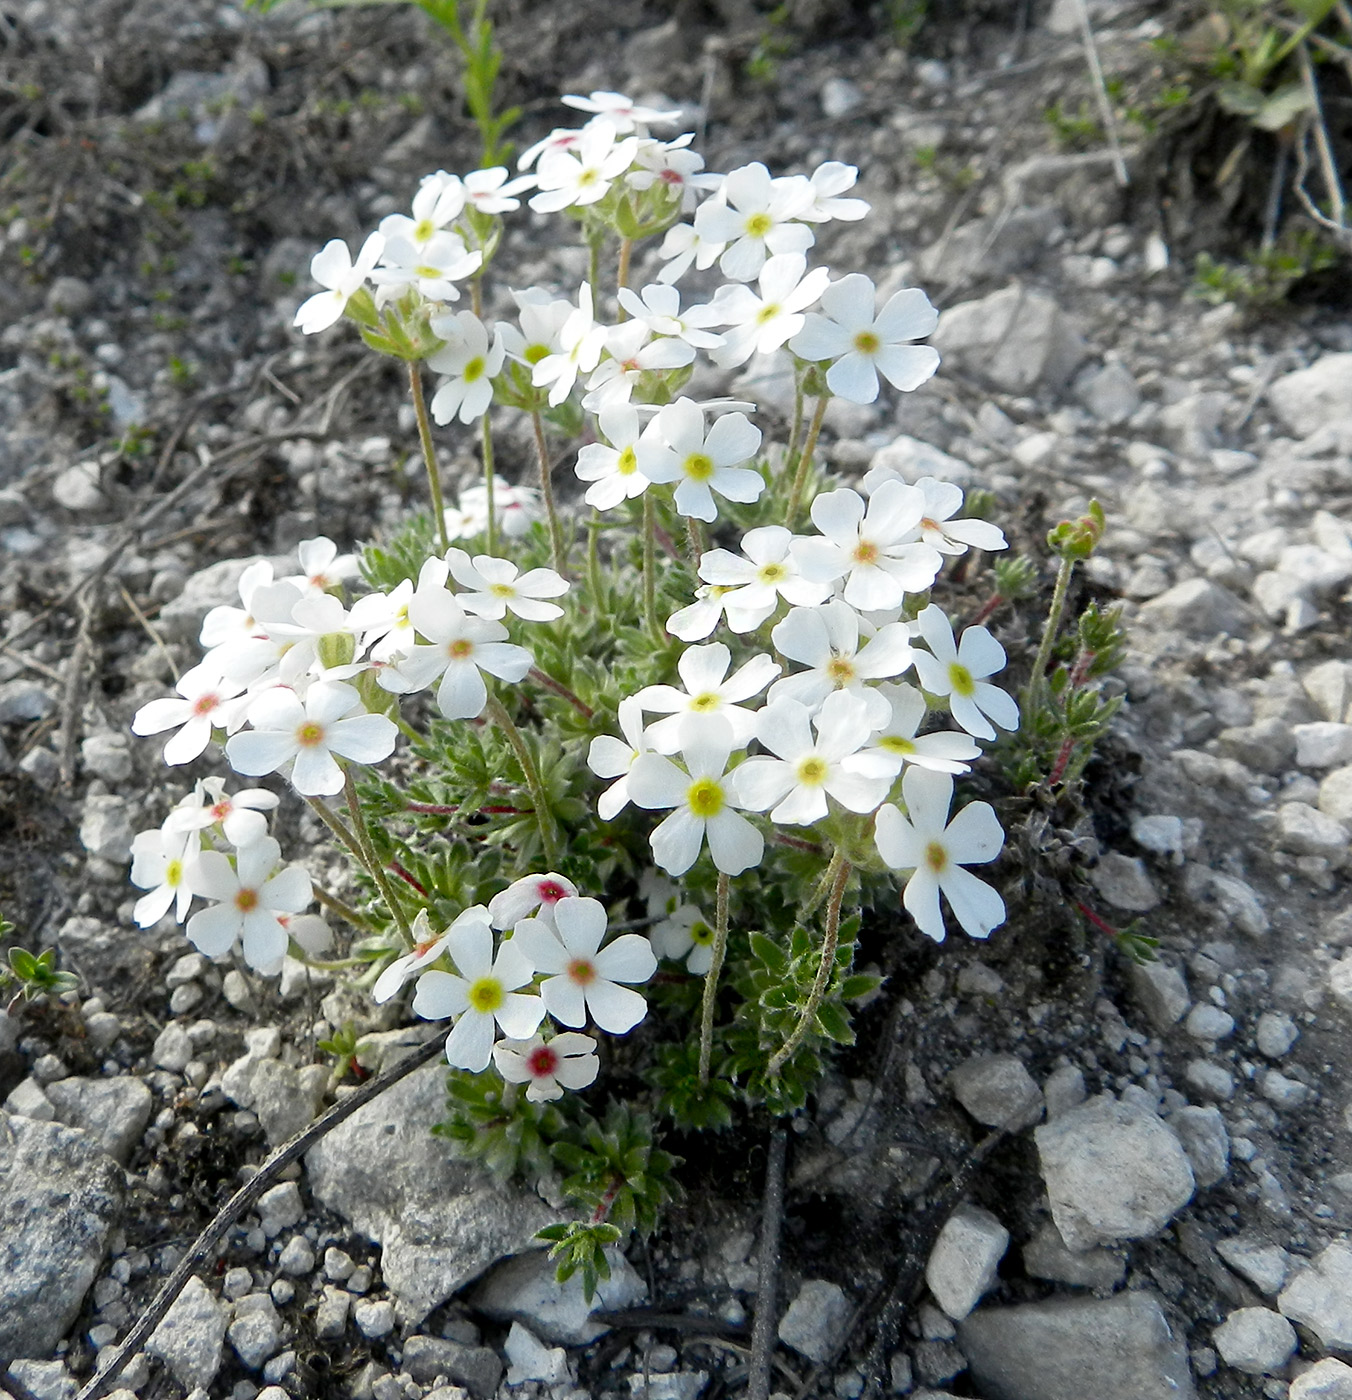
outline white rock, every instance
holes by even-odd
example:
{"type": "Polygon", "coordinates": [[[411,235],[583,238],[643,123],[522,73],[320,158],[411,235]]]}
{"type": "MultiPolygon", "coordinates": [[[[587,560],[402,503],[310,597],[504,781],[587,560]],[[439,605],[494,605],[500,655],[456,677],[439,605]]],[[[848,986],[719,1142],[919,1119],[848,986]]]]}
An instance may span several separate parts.
{"type": "Polygon", "coordinates": [[[1075,1252],[1068,1248],[1053,1223],[1049,1221],[1042,1226],[1022,1250],[1025,1272],[1033,1277],[1099,1290],[1109,1291],[1119,1286],[1126,1275],[1126,1262],[1120,1253],[1101,1247],[1075,1252]]]}
{"type": "Polygon", "coordinates": [[[1305,802],[1285,802],[1279,807],[1276,834],[1278,847],[1293,854],[1324,857],[1334,869],[1343,864],[1348,854],[1349,830],[1344,825],[1305,802]]]}
{"type": "Polygon", "coordinates": [[[43,1088],[34,1078],[28,1077],[20,1082],[7,1097],[4,1106],[7,1112],[39,1121],[52,1122],[56,1117],[56,1110],[43,1088]]]}
{"type": "Polygon", "coordinates": [[[1196,1185],[1190,1163],[1177,1135],[1154,1114],[1137,1103],[1105,1095],[1093,1099],[1036,1130],[1035,1136],[1054,1221],[1071,1250],[1156,1234],[1192,1197],[1196,1185]]]}
{"type": "Polygon", "coordinates": [[[1291,1017],[1284,1012],[1268,1010],[1260,1015],[1256,1030],[1256,1044],[1260,1052],[1267,1058],[1279,1059],[1285,1056],[1298,1038],[1300,1033],[1291,1017]]]}
{"type": "Polygon", "coordinates": [[[1327,1349],[1352,1350],[1352,1243],[1341,1239],[1327,1246],[1310,1267],[1296,1275],[1279,1296],[1278,1307],[1285,1316],[1310,1328],[1327,1349]]]}
{"type": "Polygon", "coordinates": [[[1174,815],[1156,814],[1134,816],[1131,823],[1131,836],[1139,845],[1155,854],[1182,857],[1185,849],[1185,831],[1182,819],[1174,815]]]}
{"type": "Polygon", "coordinates": [[[1352,663],[1335,659],[1318,664],[1302,676],[1302,686],[1325,720],[1340,723],[1346,721],[1352,708],[1352,663]]]}
{"type": "Polygon", "coordinates": [[[187,1283],[146,1344],[146,1351],[161,1360],[183,1385],[190,1388],[209,1386],[218,1371],[229,1318],[228,1310],[219,1302],[201,1279],[193,1276],[187,1283]]]}
{"type": "Polygon", "coordinates": [[[1063,386],[1087,356],[1087,348],[1077,329],[1049,296],[1014,286],[996,292],[979,300],[960,303],[942,312],[932,342],[945,358],[980,375],[999,388],[1018,393],[1063,386]]]}
{"type": "Polygon", "coordinates": [[[1006,1054],[973,1056],[950,1074],[949,1083],[956,1098],[976,1121],[987,1126],[1007,1126],[1011,1132],[1029,1126],[1041,1118],[1044,1106],[1041,1092],[1019,1058],[1006,1054]]]}
{"type": "Polygon", "coordinates": [[[581,1280],[576,1274],[561,1285],[555,1278],[555,1267],[543,1250],[533,1249],[495,1267],[471,1294],[472,1305],[489,1316],[503,1322],[518,1321],[546,1341],[567,1346],[586,1344],[610,1329],[594,1314],[637,1306],[648,1294],[643,1280],[618,1250],[608,1251],[612,1275],[601,1282],[590,1304],[584,1299],[581,1280]]]}
{"type": "Polygon", "coordinates": [[[823,1363],[830,1357],[853,1311],[849,1298],[838,1285],[822,1280],[805,1280],[778,1326],[778,1335],[781,1341],[810,1360],[823,1363]]]}
{"type": "Polygon", "coordinates": [[[1297,437],[1307,437],[1317,429],[1347,413],[1347,405],[1352,402],[1352,353],[1325,354],[1311,366],[1281,376],[1270,385],[1267,392],[1268,401],[1286,428],[1297,437]]]}
{"type": "Polygon", "coordinates": [[[1331,768],[1352,762],[1352,725],[1327,721],[1318,721],[1294,726],[1292,732],[1296,742],[1296,761],[1299,766],[1311,768],[1331,768]]]}
{"type": "Polygon", "coordinates": [[[1254,1307],[1237,1309],[1229,1314],[1224,1323],[1213,1331],[1213,1341],[1223,1360],[1232,1367],[1249,1375],[1266,1375],[1276,1373],[1295,1351],[1297,1340],[1294,1329],[1284,1316],[1268,1309],[1254,1307]]]}
{"type": "Polygon", "coordinates": [[[1256,1236],[1239,1235],[1217,1241],[1216,1251],[1227,1264],[1251,1283],[1265,1296],[1276,1296],[1281,1290],[1290,1270],[1290,1256],[1279,1246],[1271,1244],[1256,1236]]]}
{"type": "Polygon", "coordinates": [[[1009,1245],[1010,1234],[992,1213],[974,1205],[962,1204],[951,1215],[941,1231],[929,1257],[925,1277],[931,1293],[944,1312],[955,1321],[965,1318],[995,1280],[999,1264],[1009,1245]]]}
{"type": "Polygon", "coordinates": [[[503,1348],[508,1362],[507,1385],[518,1385],[532,1380],[552,1385],[567,1384],[569,1377],[566,1351],[560,1347],[546,1347],[534,1334],[517,1322],[513,1322],[503,1348]]]}
{"type": "Polygon", "coordinates": [[[240,1361],[247,1369],[256,1370],[279,1349],[282,1341],[282,1323],[271,1298],[267,1293],[253,1293],[239,1300],[235,1306],[235,1316],[226,1333],[240,1361]]]}
{"type": "Polygon", "coordinates": [[[389,1335],[395,1328],[396,1316],[393,1303],[389,1299],[359,1301],[354,1308],[354,1317],[358,1330],[369,1339],[376,1339],[389,1335]]]}
{"type": "Polygon", "coordinates": [[[1136,998],[1157,1030],[1165,1031],[1176,1024],[1188,1011],[1192,1003],[1182,971],[1159,959],[1151,962],[1132,965],[1129,973],[1136,998]]]}
{"type": "Polygon", "coordinates": [[[315,1314],[314,1324],[316,1336],[321,1339],[332,1340],[341,1337],[346,1329],[353,1298],[349,1292],[332,1284],[324,1286],[320,1302],[315,1314]]]}
{"type": "Polygon", "coordinates": [[[883,480],[894,478],[910,483],[928,475],[964,487],[973,481],[974,472],[969,464],[913,437],[901,435],[876,452],[870,462],[870,467],[863,484],[866,493],[874,489],[883,480]]]}
{"type": "Polygon", "coordinates": [[[180,1074],[194,1055],[194,1048],[185,1026],[180,1021],[170,1021],[156,1037],[152,1051],[152,1061],[159,1068],[180,1074]]]}
{"type": "Polygon", "coordinates": [[[1103,854],[1098,863],[1089,872],[1089,878],[1103,898],[1118,908],[1137,913],[1149,912],[1160,904],[1160,897],[1141,859],[1110,851],[1103,854]]]}
{"type": "Polygon", "coordinates": [[[270,1239],[303,1219],[304,1209],[297,1183],[289,1180],[271,1188],[260,1197],[256,1207],[265,1236],[270,1239]]]}
{"type": "Polygon", "coordinates": [[[1333,1358],[1325,1358],[1295,1379],[1290,1386],[1289,1400],[1352,1400],[1352,1368],[1333,1358]]]}
{"type": "Polygon", "coordinates": [[[309,1273],[315,1266],[315,1251],[303,1234],[296,1234],[289,1240],[279,1256],[277,1262],[278,1269],[284,1274],[294,1277],[309,1273]]]}
{"type": "Polygon", "coordinates": [[[1189,1062],[1184,1070],[1188,1084],[1204,1096],[1221,1101],[1227,1101],[1233,1097],[1235,1090],[1235,1079],[1224,1067],[1209,1060],[1199,1058],[1189,1062]]]}
{"type": "Polygon", "coordinates": [[[1275,1069],[1268,1069],[1260,1076],[1259,1087],[1261,1095],[1279,1109],[1288,1110],[1297,1108],[1307,1101],[1310,1093],[1308,1086],[1299,1081],[1284,1075],[1275,1069]]]}
{"type": "Polygon", "coordinates": [[[1202,1002],[1193,1007],[1186,1018],[1185,1027],[1188,1034],[1194,1038],[1202,1041],[1213,1042],[1225,1039],[1233,1033],[1235,1026],[1235,1020],[1229,1013],[1208,1002],[1202,1002]]]}
{"type": "Polygon", "coordinates": [[[1327,974],[1328,987],[1334,997],[1347,1011],[1352,1012],[1352,951],[1348,951],[1341,960],[1330,965],[1327,974]]]}
{"type": "Polygon", "coordinates": [[[1329,772],[1321,781],[1316,805],[1320,812],[1343,824],[1352,825],[1352,766],[1344,766],[1329,772]]]}
{"type": "Polygon", "coordinates": [[[126,799],[112,794],[92,794],[86,797],[82,811],[79,831],[81,843],[90,855],[119,864],[127,863],[130,859],[133,834],[130,807],[126,799]]]}
{"type": "Polygon", "coordinates": [[[1250,885],[1238,877],[1219,871],[1209,871],[1207,880],[1219,909],[1240,931],[1252,937],[1260,937],[1269,931],[1270,921],[1257,895],[1250,885]]]}
{"type": "Polygon", "coordinates": [[[1187,1155],[1198,1187],[1206,1189],[1224,1179],[1228,1172],[1230,1156],[1230,1140],[1224,1121],[1218,1109],[1213,1106],[1196,1106],[1188,1105],[1170,1115],[1169,1124],[1177,1134],[1187,1155]]]}
{"type": "Polygon", "coordinates": [[[1077,1066],[1062,1066],[1053,1071],[1044,1083],[1043,1089],[1048,1120],[1059,1117],[1085,1101],[1087,1093],[1083,1072],[1077,1066]]]}
{"type": "Polygon", "coordinates": [[[125,1165],[146,1127],[152,1107],[152,1093],[140,1079],[128,1074],[96,1078],[70,1077],[48,1084],[46,1091],[60,1121],[91,1133],[109,1155],[121,1165],[125,1165]]]}
{"type": "Polygon", "coordinates": [[[1145,622],[1164,629],[1181,631],[1193,636],[1208,637],[1220,633],[1243,635],[1251,628],[1246,609],[1237,597],[1227,589],[1211,580],[1194,578],[1179,583],[1141,606],[1140,615],[1145,622]]]}
{"type": "Polygon", "coordinates": [[[823,83],[820,92],[820,100],[823,113],[829,120],[845,116],[859,106],[864,100],[863,94],[856,84],[845,78],[837,76],[831,76],[823,83]]]}

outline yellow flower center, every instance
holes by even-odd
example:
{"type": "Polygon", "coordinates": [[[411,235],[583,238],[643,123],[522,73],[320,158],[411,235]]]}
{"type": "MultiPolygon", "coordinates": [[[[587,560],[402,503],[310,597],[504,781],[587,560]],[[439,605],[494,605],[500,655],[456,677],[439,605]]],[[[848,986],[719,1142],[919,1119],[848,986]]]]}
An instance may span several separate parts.
{"type": "Polygon", "coordinates": [[[720,704],[721,697],[717,692],[709,691],[695,696],[691,699],[690,709],[697,712],[706,713],[716,710],[720,704]]]}
{"type": "Polygon", "coordinates": [[[637,470],[637,460],[635,451],[632,446],[627,446],[620,453],[617,459],[616,466],[617,473],[623,476],[633,475],[637,470]]]}
{"type": "Polygon", "coordinates": [[[707,820],[717,816],[723,808],[725,799],[722,787],[713,779],[705,778],[694,782],[687,792],[687,805],[693,815],[707,820]]]}
{"type": "Polygon", "coordinates": [[[567,974],[570,980],[581,986],[586,986],[596,980],[597,973],[593,964],[590,960],[579,958],[570,962],[567,969],[567,974]]]}
{"type": "Polygon", "coordinates": [[[442,269],[431,265],[417,265],[414,270],[416,275],[421,278],[432,279],[437,279],[441,278],[443,274],[442,269]]]}
{"type": "Polygon", "coordinates": [[[577,183],[580,188],[590,187],[598,182],[600,178],[600,169],[594,168],[583,168],[580,172],[577,179],[577,183]]]}
{"type": "Polygon", "coordinates": [[[425,243],[435,234],[435,226],[430,219],[423,219],[415,225],[412,236],[415,243],[425,243]]]}
{"type": "Polygon", "coordinates": [[[937,841],[932,841],[927,844],[925,852],[925,864],[937,875],[942,874],[948,863],[948,854],[943,844],[937,841]]]}
{"type": "Polygon", "coordinates": [[[481,356],[476,356],[467,363],[462,372],[462,377],[467,383],[471,383],[482,377],[485,369],[485,359],[481,356]]]}
{"type": "Polygon", "coordinates": [[[846,686],[855,679],[856,674],[855,669],[850,659],[837,656],[828,663],[825,669],[828,676],[838,687],[846,686]]]}
{"type": "Polygon", "coordinates": [[[485,977],[477,980],[469,988],[467,998],[472,1009],[483,1014],[491,1014],[502,1006],[504,999],[504,992],[501,984],[496,978],[485,977]]]}
{"type": "Polygon", "coordinates": [[[853,552],[852,557],[855,563],[863,565],[875,565],[879,557],[879,551],[877,546],[871,542],[861,539],[853,552]]]}
{"type": "Polygon", "coordinates": [[[782,563],[772,562],[760,566],[757,572],[757,578],[760,583],[774,585],[788,576],[789,571],[782,563]]]}
{"type": "Polygon", "coordinates": [[[853,341],[854,349],[867,356],[876,355],[881,347],[881,342],[877,334],[866,329],[856,334],[853,341]]]}
{"type": "Polygon", "coordinates": [[[237,893],[234,899],[235,906],[243,913],[248,913],[258,907],[259,897],[257,890],[242,887],[237,893]]]}
{"type": "Polygon", "coordinates": [[[473,643],[466,639],[459,639],[450,643],[447,648],[447,653],[452,659],[461,660],[465,659],[472,655],[473,649],[473,643]]]}
{"type": "Polygon", "coordinates": [[[696,481],[707,481],[712,477],[715,471],[715,464],[708,455],[701,453],[692,453],[686,459],[683,465],[683,470],[688,477],[696,481]]]}
{"type": "Polygon", "coordinates": [[[916,752],[916,746],[913,741],[897,735],[888,735],[881,737],[878,741],[878,746],[898,755],[909,755],[916,752]]]}
{"type": "Polygon", "coordinates": [[[516,590],[512,585],[503,583],[490,584],[489,592],[494,596],[501,598],[510,598],[516,596],[516,590]]]}
{"type": "Polygon", "coordinates": [[[712,942],[714,937],[714,931],[706,922],[698,921],[691,926],[690,934],[694,943],[698,945],[706,945],[712,942]]]}
{"type": "Polygon", "coordinates": [[[314,721],[307,721],[298,728],[296,738],[299,745],[304,748],[313,747],[321,744],[324,738],[324,726],[314,721]]]}
{"type": "Polygon", "coordinates": [[[760,325],[768,324],[781,314],[782,307],[778,304],[767,304],[757,313],[756,323],[760,325]]]}
{"type": "Polygon", "coordinates": [[[768,214],[760,211],[746,220],[745,231],[748,236],[758,239],[764,238],[773,226],[773,222],[768,214]]]}
{"type": "Polygon", "coordinates": [[[975,694],[975,682],[969,670],[959,662],[955,661],[949,664],[948,672],[952,692],[960,696],[969,698],[975,694]]]}
{"type": "Polygon", "coordinates": [[[218,694],[212,693],[207,693],[200,696],[193,704],[193,714],[199,716],[203,716],[211,713],[220,703],[218,694]]]}
{"type": "Polygon", "coordinates": [[[551,353],[550,348],[543,344],[533,344],[526,347],[522,353],[522,358],[528,363],[532,365],[539,363],[551,353]]]}
{"type": "Polygon", "coordinates": [[[799,784],[806,786],[820,786],[825,780],[828,774],[828,763],[817,755],[802,760],[797,765],[796,774],[799,784]]]}
{"type": "Polygon", "coordinates": [[[176,887],[181,884],[183,876],[183,864],[181,860],[175,859],[168,863],[165,873],[165,883],[171,887],[176,887]]]}

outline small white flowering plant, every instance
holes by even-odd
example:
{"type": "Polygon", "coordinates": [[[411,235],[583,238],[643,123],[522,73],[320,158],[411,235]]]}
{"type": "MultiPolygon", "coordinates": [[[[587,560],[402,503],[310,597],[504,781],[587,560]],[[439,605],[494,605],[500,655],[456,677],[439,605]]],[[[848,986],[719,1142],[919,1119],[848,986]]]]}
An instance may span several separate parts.
{"type": "MultiPolygon", "coordinates": [[[[591,116],[540,141],[517,164],[426,176],[409,206],[366,236],[356,257],[336,239],[314,256],[315,293],[295,314],[305,335],[349,321],[375,353],[404,362],[428,480],[430,511],[354,558],[323,537],[304,542],[296,575],[254,564],[240,578],[240,604],[206,616],[201,660],[132,722],[176,766],[198,759],[214,737],[240,783],[207,777],[134,846],[139,925],[175,919],[200,951],[275,976],[288,958],[353,976],[375,1001],[448,1028],[449,1140],[499,1174],[561,1175],[558,1191],[580,1214],[548,1230],[564,1274],[580,1270],[589,1290],[606,1269],[603,1247],[632,1228],[650,1229],[673,1183],[659,1128],[724,1130],[752,1109],[787,1115],[805,1104],[830,1047],[853,1042],[852,1009],[878,987],[876,972],[855,967],[862,909],[892,907],[926,937],[988,937],[1006,915],[992,870],[1005,838],[996,810],[970,790],[985,745],[1019,729],[1020,705],[1001,685],[1006,653],[980,619],[956,626],[943,607],[946,572],[1006,548],[1004,535],[950,483],[873,472],[855,487],[824,474],[818,439],[833,396],[861,403],[914,389],[935,373],[934,310],[916,287],[881,300],[867,276],[808,264],[823,224],[866,215],[851,166],[775,176],[760,162],[717,175],[671,126],[676,116],[603,91],[564,102],[591,116]],[[506,224],[532,211],[573,221],[590,265],[580,285],[518,286],[499,265],[506,224]],[[280,790],[309,805],[352,860],[356,893],[341,898],[284,855],[267,822],[280,790]],[[728,381],[754,354],[783,356],[795,401],[786,443],[771,442],[775,420],[728,381]],[[529,426],[535,481],[504,479],[493,430],[511,414],[529,426]],[[443,444],[478,450],[483,477],[447,502],[437,455],[443,444]],[[645,248],[655,276],[633,277],[645,248]]],[[[1047,689],[1048,648],[1023,699],[1043,717],[1087,682],[1088,667],[1061,666],[1047,689]]],[[[996,568],[993,606],[1028,586],[1027,567],[996,568]]],[[[326,1042],[348,1067],[359,1045],[345,1029],[326,1042]]],[[[1064,746],[1071,732],[1039,719],[1049,744],[1064,746]]]]}

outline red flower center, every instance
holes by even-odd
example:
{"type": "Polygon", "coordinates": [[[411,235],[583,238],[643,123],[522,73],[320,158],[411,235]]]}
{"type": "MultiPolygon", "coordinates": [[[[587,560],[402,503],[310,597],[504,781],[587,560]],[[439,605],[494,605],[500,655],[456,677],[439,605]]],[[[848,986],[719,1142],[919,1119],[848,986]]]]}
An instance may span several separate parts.
{"type": "Polygon", "coordinates": [[[527,1062],[532,1078],[542,1078],[552,1076],[558,1068],[559,1060],[558,1054],[549,1045],[541,1045],[532,1051],[529,1056],[527,1062]]]}

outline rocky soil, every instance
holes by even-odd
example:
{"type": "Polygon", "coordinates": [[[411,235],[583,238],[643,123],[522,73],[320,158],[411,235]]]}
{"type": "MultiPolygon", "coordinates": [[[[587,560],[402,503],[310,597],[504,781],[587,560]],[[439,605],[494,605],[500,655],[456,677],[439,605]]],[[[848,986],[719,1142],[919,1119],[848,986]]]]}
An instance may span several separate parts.
{"type": "MultiPolygon", "coordinates": [[[[615,87],[691,107],[713,170],[760,158],[779,172],[851,160],[876,213],[819,250],[835,268],[926,287],[940,307],[941,376],[902,404],[832,406],[825,451],[847,479],[879,462],[989,488],[1022,545],[1097,495],[1112,523],[1081,596],[1126,600],[1132,652],[1115,682],[1127,702],[1088,779],[1084,820],[1027,805],[998,870],[1013,917],[986,945],[900,936],[876,957],[890,977],[853,1051],[791,1128],[774,1388],[788,1395],[881,1393],[1025,1400],[1352,1397],[1352,909],[1347,884],[1352,811],[1352,331],[1334,308],[1315,306],[1260,323],[1192,299],[1165,213],[1096,151],[1068,154],[1049,139],[1043,111],[1090,94],[1072,5],[957,6],[902,49],[873,16],[806,18],[758,80],[745,72],[771,21],[747,4],[527,3],[502,3],[507,86],[529,140],[564,118],[557,93],[615,87]],[[1136,967],[1102,933],[1132,921],[1160,943],[1158,961],[1136,967]]],[[[420,498],[416,438],[393,377],[342,331],[302,344],[289,328],[313,250],[404,205],[422,172],[476,164],[449,56],[418,12],[279,10],[266,17],[202,0],[17,0],[0,17],[4,70],[0,310],[0,908],[29,948],[55,945],[81,992],[0,1018],[0,1387],[53,1400],[74,1395],[230,1189],[336,1092],[315,1042],[349,1020],[370,1031],[370,1070],[422,1035],[296,964],[270,985],[130,922],[129,839],[171,805],[156,744],[130,738],[129,716],[191,662],[201,614],[231,597],[242,563],[323,532],[347,546],[378,534],[420,498]]],[[[686,1198],[651,1244],[630,1251],[592,1313],[527,1244],[552,1209],[532,1192],[489,1187],[427,1133],[443,1102],[436,1068],[419,1070],[324,1140],[244,1218],[119,1381],[118,1397],[538,1397],[723,1395],[743,1388],[754,1300],[764,1141],[684,1145],[686,1198]]],[[[1168,8],[1106,0],[1091,6],[1108,71],[1144,72],[1168,8]]],[[[574,283],[580,270],[523,217],[506,254],[520,282],[574,283]]],[[[284,845],[333,889],[347,878],[311,821],[284,806],[284,845]]],[[[775,365],[753,366],[744,385],[773,413],[784,381],[775,365]]],[[[995,618],[1014,652],[1039,623],[1032,603],[995,618]]],[[[526,447],[506,438],[506,474],[525,471],[526,447]]]]}

